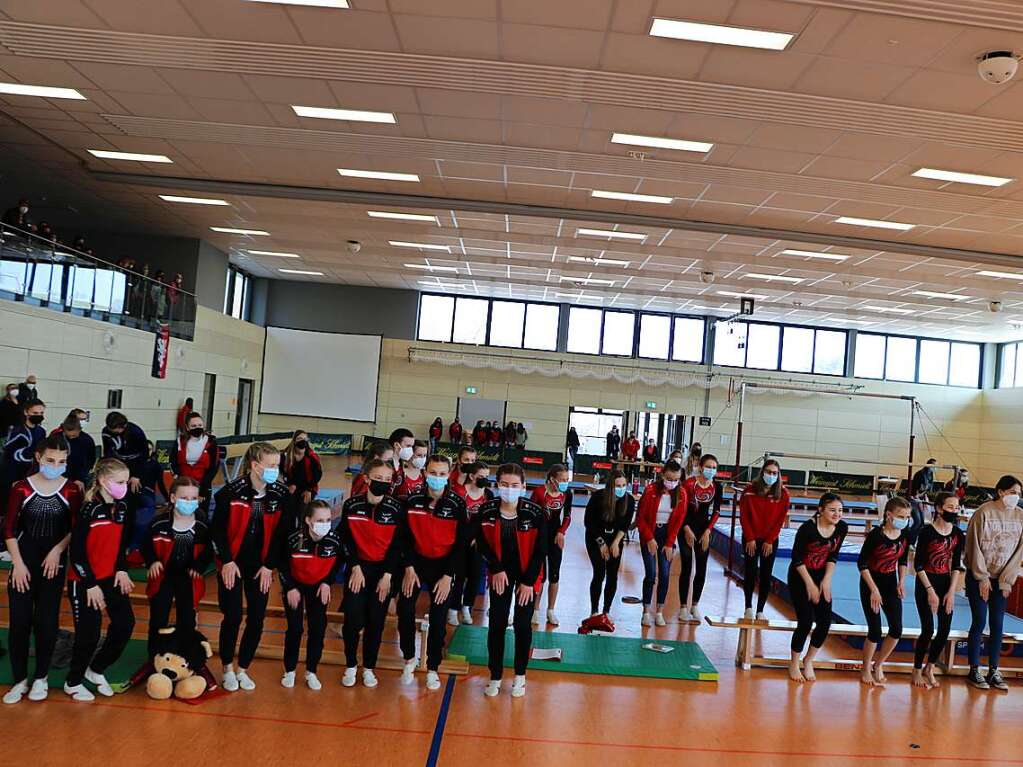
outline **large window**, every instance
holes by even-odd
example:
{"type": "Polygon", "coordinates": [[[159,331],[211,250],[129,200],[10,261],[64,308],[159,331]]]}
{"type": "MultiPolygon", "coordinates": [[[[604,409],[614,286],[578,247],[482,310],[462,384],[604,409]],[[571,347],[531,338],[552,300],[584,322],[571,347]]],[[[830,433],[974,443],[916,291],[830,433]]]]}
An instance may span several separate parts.
{"type": "Polygon", "coordinates": [[[890,336],[887,340],[885,378],[889,380],[908,382],[914,381],[916,372],[917,344],[917,339],[890,336]]]}
{"type": "Polygon", "coordinates": [[[701,363],[704,359],[705,335],[706,325],[703,319],[683,317],[675,317],[674,322],[674,327],[672,349],[672,360],[677,361],[701,363]]]}
{"type": "Polygon", "coordinates": [[[714,364],[723,366],[744,367],[746,362],[746,350],[748,331],[748,324],[741,322],[732,322],[725,324],[718,324],[715,335],[714,364]]]}
{"type": "Polygon", "coordinates": [[[632,357],[635,326],[635,314],[631,312],[604,311],[603,338],[600,352],[605,355],[632,357]]]}
{"type": "Polygon", "coordinates": [[[831,331],[808,328],[761,323],[732,322],[716,325],[714,363],[718,365],[756,369],[841,376],[845,374],[845,355],[846,333],[842,331],[831,331]]]}
{"type": "Polygon", "coordinates": [[[492,304],[490,324],[490,345],[514,348],[521,348],[522,346],[526,305],[518,302],[494,301],[492,304]]]}
{"type": "Polygon", "coordinates": [[[560,307],[555,305],[539,304],[527,304],[524,339],[524,348],[529,349],[553,351],[557,351],[560,316],[560,307]]]}
{"type": "Polygon", "coordinates": [[[489,302],[484,299],[474,299],[460,298],[456,300],[452,341],[456,343],[479,345],[485,344],[487,339],[487,323],[489,302]]]}
{"type": "Polygon", "coordinates": [[[1023,387],[1023,354],[1021,354],[1021,343],[1010,343],[1002,346],[1000,352],[999,377],[998,384],[999,388],[1023,387]]]}
{"type": "Polygon", "coordinates": [[[451,342],[454,307],[455,299],[452,297],[432,295],[422,295],[420,301],[419,323],[417,336],[419,340],[451,342]]]}
{"type": "Polygon", "coordinates": [[[661,315],[643,314],[640,321],[639,356],[643,358],[665,360],[669,358],[671,334],[671,317],[661,315]]]}
{"type": "Polygon", "coordinates": [[[424,294],[420,298],[419,318],[417,340],[449,342],[502,347],[556,351],[561,308],[556,305],[424,294]]]}
{"type": "MultiPolygon", "coordinates": [[[[857,337],[854,375],[858,377],[930,384],[959,386],[977,388],[980,384],[981,348],[980,344],[860,333],[857,337]]],[[[1006,352],[1003,346],[1001,371],[1005,372],[1006,352]]]]}
{"type": "Polygon", "coordinates": [[[567,345],[567,351],[571,352],[591,354],[598,354],[600,349],[602,318],[602,310],[577,307],[571,307],[569,311],[569,319],[567,345]]]}
{"type": "Polygon", "coordinates": [[[747,337],[747,355],[746,366],[750,368],[769,370],[777,370],[779,366],[779,354],[781,330],[781,326],[753,324],[749,326],[747,337]]]}
{"type": "Polygon", "coordinates": [[[229,267],[226,282],[224,313],[238,319],[247,320],[249,309],[249,294],[250,281],[248,276],[243,272],[233,267],[229,267]]]}

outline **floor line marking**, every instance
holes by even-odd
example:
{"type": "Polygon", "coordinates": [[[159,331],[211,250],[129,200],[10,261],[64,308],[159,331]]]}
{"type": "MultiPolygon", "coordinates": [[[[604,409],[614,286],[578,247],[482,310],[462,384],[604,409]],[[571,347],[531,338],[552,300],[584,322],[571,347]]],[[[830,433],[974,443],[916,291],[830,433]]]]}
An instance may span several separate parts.
{"type": "Polygon", "coordinates": [[[438,714],[430,749],[426,763],[426,767],[436,767],[439,757],[445,727],[456,681],[456,675],[449,675],[444,694],[438,714]]]}

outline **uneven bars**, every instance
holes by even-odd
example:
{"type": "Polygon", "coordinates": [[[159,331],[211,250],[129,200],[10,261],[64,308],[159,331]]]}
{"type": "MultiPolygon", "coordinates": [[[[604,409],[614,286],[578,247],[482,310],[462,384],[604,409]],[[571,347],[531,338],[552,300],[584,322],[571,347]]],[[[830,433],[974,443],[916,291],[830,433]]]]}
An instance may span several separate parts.
{"type": "Polygon", "coordinates": [[[779,457],[808,460],[831,461],[886,466],[924,467],[929,465],[937,469],[944,469],[955,470],[960,467],[957,465],[945,465],[910,463],[902,464],[892,461],[882,461],[862,460],[850,458],[833,457],[808,454],[801,454],[777,452],[766,452],[763,457],[779,457]]]}
{"type": "Polygon", "coordinates": [[[905,401],[915,401],[916,397],[909,395],[898,395],[868,392],[864,392],[856,390],[847,391],[823,388],[818,389],[781,384],[767,383],[744,381],[741,385],[755,388],[805,392],[813,394],[831,394],[839,396],[865,397],[900,400],[905,401]]]}

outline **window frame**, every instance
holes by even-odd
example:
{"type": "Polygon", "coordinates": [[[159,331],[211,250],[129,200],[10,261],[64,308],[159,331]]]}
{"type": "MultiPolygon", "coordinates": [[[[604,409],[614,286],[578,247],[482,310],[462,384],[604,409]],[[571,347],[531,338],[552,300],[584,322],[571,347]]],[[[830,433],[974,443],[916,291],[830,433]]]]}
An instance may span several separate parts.
{"type": "Polygon", "coordinates": [[[227,316],[244,321],[249,321],[251,308],[251,292],[252,276],[243,270],[232,264],[228,264],[227,276],[227,284],[225,290],[225,299],[223,313],[227,316]],[[236,275],[240,275],[242,282],[242,293],[240,311],[240,316],[234,314],[233,309],[235,302],[236,275]]]}

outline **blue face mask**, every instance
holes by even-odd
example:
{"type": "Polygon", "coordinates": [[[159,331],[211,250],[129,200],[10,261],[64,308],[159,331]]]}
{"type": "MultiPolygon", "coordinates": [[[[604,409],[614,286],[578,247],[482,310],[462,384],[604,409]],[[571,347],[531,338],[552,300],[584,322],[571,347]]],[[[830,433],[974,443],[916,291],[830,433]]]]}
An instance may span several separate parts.
{"type": "Polygon", "coordinates": [[[909,518],[892,518],[892,526],[898,530],[902,530],[908,527],[911,521],[909,518]]]}
{"type": "Polygon", "coordinates": [[[778,475],[774,474],[763,474],[762,477],[764,484],[769,487],[773,486],[778,480],[778,475]]]}
{"type": "Polygon", "coordinates": [[[273,484],[278,480],[280,472],[278,467],[271,467],[262,469],[261,477],[264,482],[268,484],[273,484]]]}
{"type": "Polygon", "coordinates": [[[614,494],[617,499],[623,498],[627,492],[627,488],[623,486],[621,487],[616,486],[614,489],[614,494]]]}
{"type": "Polygon", "coordinates": [[[437,492],[443,491],[448,482],[448,477],[443,477],[428,475],[425,479],[426,483],[430,490],[437,492]]]}
{"type": "Polygon", "coordinates": [[[66,465],[40,464],[40,473],[48,480],[54,480],[64,475],[66,469],[66,465]]]}
{"type": "Polygon", "coordinates": [[[191,516],[195,514],[199,507],[199,503],[198,499],[176,499],[174,506],[176,512],[186,516],[191,516]]]}
{"type": "Polygon", "coordinates": [[[717,473],[717,468],[703,468],[702,471],[703,477],[707,480],[713,480],[717,473]]]}
{"type": "Polygon", "coordinates": [[[522,492],[522,488],[499,487],[498,490],[501,501],[507,503],[517,503],[521,496],[522,492]]]}
{"type": "Polygon", "coordinates": [[[559,492],[563,493],[567,491],[569,487],[569,482],[567,481],[557,483],[557,487],[559,492]]]}

